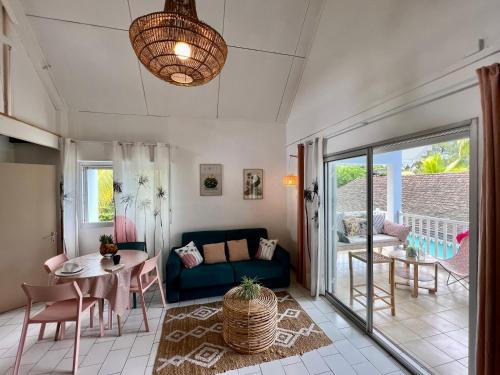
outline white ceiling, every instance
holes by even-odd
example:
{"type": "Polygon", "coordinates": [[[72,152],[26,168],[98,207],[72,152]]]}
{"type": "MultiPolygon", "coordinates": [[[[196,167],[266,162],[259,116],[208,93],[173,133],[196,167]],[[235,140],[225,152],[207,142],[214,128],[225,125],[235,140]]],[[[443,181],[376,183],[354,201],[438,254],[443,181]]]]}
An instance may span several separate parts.
{"type": "Polygon", "coordinates": [[[139,64],[128,39],[128,27],[134,18],[163,8],[164,1],[159,0],[21,0],[49,65],[57,87],[71,110],[80,111],[161,116],[184,116],[208,118],[257,120],[267,122],[286,122],[302,74],[305,58],[309,50],[320,15],[323,0],[197,0],[198,17],[222,33],[229,47],[228,58],[221,75],[205,86],[188,88],[173,86],[156,78],[139,64]]]}

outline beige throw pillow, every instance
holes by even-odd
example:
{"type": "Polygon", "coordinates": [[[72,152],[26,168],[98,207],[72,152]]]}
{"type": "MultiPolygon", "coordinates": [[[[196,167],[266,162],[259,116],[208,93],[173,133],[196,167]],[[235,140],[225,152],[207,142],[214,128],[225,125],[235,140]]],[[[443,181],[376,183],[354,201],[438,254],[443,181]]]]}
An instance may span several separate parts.
{"type": "Polygon", "coordinates": [[[237,240],[229,241],[227,242],[229,253],[229,261],[233,262],[236,261],[250,260],[248,249],[247,240],[245,239],[241,239],[243,240],[237,240]]]}
{"type": "Polygon", "coordinates": [[[211,264],[227,262],[225,252],[225,245],[222,241],[221,243],[207,244],[203,245],[204,259],[205,264],[211,264]]]}

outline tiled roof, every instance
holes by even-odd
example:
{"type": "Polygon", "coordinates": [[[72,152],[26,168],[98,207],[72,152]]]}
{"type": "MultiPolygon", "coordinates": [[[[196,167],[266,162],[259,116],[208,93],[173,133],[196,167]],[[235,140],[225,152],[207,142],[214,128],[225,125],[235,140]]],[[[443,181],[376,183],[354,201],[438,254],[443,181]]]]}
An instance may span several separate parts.
{"type": "MultiPolygon", "coordinates": [[[[402,176],[402,212],[463,221],[469,221],[469,173],[441,173],[439,174],[426,174],[406,176],[402,176]]],[[[353,181],[343,186],[338,189],[338,197],[339,211],[361,211],[366,210],[366,179],[362,178],[353,181]]],[[[374,207],[385,211],[387,207],[387,177],[374,176],[374,207]]]]}

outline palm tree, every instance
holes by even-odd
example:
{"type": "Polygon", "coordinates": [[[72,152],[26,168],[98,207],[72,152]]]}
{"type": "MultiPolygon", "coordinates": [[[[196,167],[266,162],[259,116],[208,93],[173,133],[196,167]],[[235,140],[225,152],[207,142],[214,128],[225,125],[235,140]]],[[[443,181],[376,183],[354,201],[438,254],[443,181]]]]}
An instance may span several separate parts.
{"type": "Polygon", "coordinates": [[[140,188],[147,185],[149,181],[149,177],[146,175],[140,175],[138,179],[138,183],[135,200],[134,213],[134,222],[137,223],[137,205],[139,197],[139,194],[140,188]]]}
{"type": "Polygon", "coordinates": [[[125,194],[121,199],[121,203],[126,205],[125,206],[124,212],[125,218],[125,239],[127,243],[128,241],[127,230],[126,225],[127,227],[127,211],[130,204],[134,199],[134,196],[130,194],[125,194]]]}
{"type": "Polygon", "coordinates": [[[164,248],[164,242],[163,229],[162,210],[162,201],[167,199],[167,193],[165,189],[161,186],[159,188],[158,186],[156,197],[158,198],[160,206],[159,210],[160,220],[161,237],[162,243],[162,251],[164,248]]]}
{"type": "Polygon", "coordinates": [[[155,209],[153,212],[154,221],[154,225],[153,240],[154,254],[152,255],[156,255],[156,228],[157,218],[159,214],[161,219],[161,214],[160,209],[155,209]]]}
{"type": "Polygon", "coordinates": [[[113,196],[114,216],[114,238],[116,239],[118,238],[117,233],[116,219],[117,213],[117,207],[116,198],[117,194],[121,194],[122,192],[122,183],[117,181],[113,181],[113,196]]]}
{"type": "MultiPolygon", "coordinates": [[[[143,199],[139,204],[139,208],[143,210],[144,216],[144,243],[147,244],[147,211],[151,206],[152,202],[148,199],[143,199]]],[[[147,250],[147,245],[146,247],[146,252],[147,250]]]]}

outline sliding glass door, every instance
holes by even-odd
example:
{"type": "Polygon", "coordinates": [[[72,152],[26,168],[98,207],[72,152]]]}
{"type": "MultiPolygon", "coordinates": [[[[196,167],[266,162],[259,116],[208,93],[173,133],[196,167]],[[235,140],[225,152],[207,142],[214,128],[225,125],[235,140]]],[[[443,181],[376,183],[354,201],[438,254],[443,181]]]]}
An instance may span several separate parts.
{"type": "Polygon", "coordinates": [[[339,158],[326,163],[327,199],[327,220],[328,224],[327,239],[327,265],[328,263],[326,290],[332,295],[363,322],[366,322],[368,301],[367,300],[367,284],[368,218],[367,214],[368,190],[368,159],[366,153],[362,152],[354,154],[342,155],[339,158]],[[349,250],[358,250],[353,253],[349,250]]]}
{"type": "Polygon", "coordinates": [[[325,173],[327,245],[326,284],[327,296],[351,318],[410,367],[432,373],[468,374],[469,352],[473,353],[475,317],[477,265],[477,143],[475,122],[439,131],[368,147],[352,152],[330,156],[325,161],[325,173]]]}

